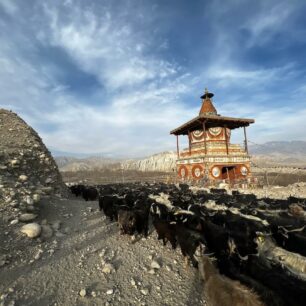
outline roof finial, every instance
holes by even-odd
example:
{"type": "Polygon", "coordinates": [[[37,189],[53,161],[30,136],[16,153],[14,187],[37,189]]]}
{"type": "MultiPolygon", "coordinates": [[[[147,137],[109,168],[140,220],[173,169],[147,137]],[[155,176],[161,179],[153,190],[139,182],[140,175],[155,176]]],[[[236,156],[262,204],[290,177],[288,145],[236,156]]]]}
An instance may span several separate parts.
{"type": "Polygon", "coordinates": [[[206,88],[205,87],[205,91],[204,94],[200,97],[203,99],[209,99],[213,97],[215,95],[213,93],[209,93],[208,89],[206,88]]]}

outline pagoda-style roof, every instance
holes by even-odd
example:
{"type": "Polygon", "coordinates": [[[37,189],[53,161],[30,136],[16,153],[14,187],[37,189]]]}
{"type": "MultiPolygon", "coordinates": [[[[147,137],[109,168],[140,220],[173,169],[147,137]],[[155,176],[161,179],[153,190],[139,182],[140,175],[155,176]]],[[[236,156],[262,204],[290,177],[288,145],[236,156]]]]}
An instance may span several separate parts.
{"type": "Polygon", "coordinates": [[[197,130],[203,130],[203,122],[205,122],[205,128],[220,127],[225,127],[231,129],[235,129],[241,127],[245,127],[255,122],[255,120],[253,119],[239,118],[227,117],[216,115],[211,115],[201,114],[186,123],[175,129],[170,132],[170,134],[179,135],[186,135],[190,132],[197,130]]]}
{"type": "Polygon", "coordinates": [[[217,111],[212,102],[211,99],[214,95],[213,93],[209,93],[206,87],[205,89],[205,93],[201,96],[202,102],[202,106],[200,110],[199,115],[203,114],[212,115],[217,115],[217,111]]]}
{"type": "Polygon", "coordinates": [[[201,96],[202,100],[202,106],[199,115],[186,123],[175,129],[170,132],[170,134],[179,135],[186,135],[190,132],[197,130],[203,130],[203,123],[205,123],[205,128],[209,129],[213,127],[225,127],[230,129],[234,129],[242,127],[246,127],[255,122],[253,119],[226,117],[218,115],[216,109],[210,99],[215,95],[211,93],[210,94],[206,88],[203,96],[201,96]]]}

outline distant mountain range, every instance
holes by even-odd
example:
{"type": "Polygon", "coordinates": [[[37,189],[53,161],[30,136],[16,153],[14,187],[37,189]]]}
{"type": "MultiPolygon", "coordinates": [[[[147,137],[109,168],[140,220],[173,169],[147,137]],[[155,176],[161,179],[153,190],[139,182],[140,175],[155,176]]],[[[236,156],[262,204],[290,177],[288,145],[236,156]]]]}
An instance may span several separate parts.
{"type": "Polygon", "coordinates": [[[55,157],[56,162],[58,166],[61,171],[77,171],[88,170],[101,169],[110,168],[112,169],[116,168],[120,168],[120,163],[123,161],[119,159],[114,159],[108,158],[101,156],[95,156],[84,158],[79,158],[75,157],[59,156],[60,157],[55,157]]]}
{"type": "Polygon", "coordinates": [[[306,141],[274,141],[272,142],[268,142],[264,144],[260,145],[252,145],[249,149],[250,153],[253,157],[253,161],[258,164],[264,166],[279,166],[277,165],[291,166],[306,167],[306,141]]]}
{"type": "MultiPolygon", "coordinates": [[[[137,159],[122,159],[99,156],[94,156],[83,158],[64,156],[54,157],[61,171],[76,171],[102,169],[107,169],[116,170],[120,169],[146,171],[173,171],[175,168],[176,152],[170,151],[156,154],[145,158],[137,159]]],[[[257,145],[250,145],[249,148],[250,153],[255,164],[262,166],[291,166],[306,167],[306,141],[275,141],[257,145]]]]}
{"type": "Polygon", "coordinates": [[[273,141],[263,144],[259,145],[251,145],[250,148],[250,152],[253,154],[257,155],[262,154],[266,155],[267,154],[284,154],[293,155],[291,154],[298,155],[306,155],[306,141],[273,141]]]}

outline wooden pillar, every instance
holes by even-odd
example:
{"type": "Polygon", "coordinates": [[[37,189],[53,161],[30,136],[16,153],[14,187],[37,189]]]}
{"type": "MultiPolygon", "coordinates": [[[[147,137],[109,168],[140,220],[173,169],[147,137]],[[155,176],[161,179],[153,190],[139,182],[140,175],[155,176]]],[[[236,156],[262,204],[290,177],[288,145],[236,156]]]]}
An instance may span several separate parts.
{"type": "Polygon", "coordinates": [[[189,145],[189,155],[191,155],[191,134],[189,130],[188,129],[188,133],[189,145]]]}
{"type": "Polygon", "coordinates": [[[176,135],[177,149],[177,157],[179,160],[179,140],[178,135],[176,135]]]}
{"type": "Polygon", "coordinates": [[[206,137],[206,125],[204,120],[202,124],[203,128],[204,136],[204,141],[205,155],[207,154],[207,150],[206,137]]]}
{"type": "Polygon", "coordinates": [[[246,131],[246,127],[244,125],[244,133],[245,141],[244,139],[245,145],[245,150],[247,154],[249,154],[248,150],[247,137],[246,131]]]}
{"type": "Polygon", "coordinates": [[[228,138],[226,128],[226,126],[224,126],[224,130],[225,138],[226,147],[227,155],[229,154],[228,145],[228,138]]]}

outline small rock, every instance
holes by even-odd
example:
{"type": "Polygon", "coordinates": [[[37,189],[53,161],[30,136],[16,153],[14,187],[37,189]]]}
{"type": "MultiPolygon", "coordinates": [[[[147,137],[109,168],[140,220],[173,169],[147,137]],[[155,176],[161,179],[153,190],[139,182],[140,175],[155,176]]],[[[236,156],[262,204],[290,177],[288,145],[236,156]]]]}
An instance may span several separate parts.
{"type": "Polygon", "coordinates": [[[11,202],[10,205],[10,206],[15,207],[19,206],[18,205],[18,204],[17,200],[15,200],[11,202]]]}
{"type": "Polygon", "coordinates": [[[166,265],[167,272],[168,270],[169,272],[173,270],[172,269],[169,265],[166,265]]]}
{"type": "Polygon", "coordinates": [[[12,159],[14,160],[10,160],[12,161],[10,162],[12,166],[15,166],[19,164],[19,160],[15,159],[12,159]]]}
{"type": "Polygon", "coordinates": [[[34,220],[37,216],[37,215],[30,213],[26,213],[19,216],[19,221],[24,222],[28,222],[34,220]]]}
{"type": "Polygon", "coordinates": [[[39,224],[35,223],[30,223],[23,226],[22,227],[20,231],[25,234],[30,238],[35,238],[39,236],[41,232],[41,226],[39,224]]]}
{"type": "Polygon", "coordinates": [[[8,294],[3,294],[0,296],[0,300],[5,300],[7,298],[8,294]]]}
{"type": "Polygon", "coordinates": [[[54,249],[50,249],[46,252],[48,252],[50,256],[54,254],[55,250],[54,249]]]}
{"type": "Polygon", "coordinates": [[[132,286],[136,286],[136,282],[133,277],[132,279],[131,277],[131,281],[130,282],[132,286]]]}
{"type": "Polygon", "coordinates": [[[20,180],[18,181],[24,182],[28,180],[28,177],[25,175],[20,175],[18,179],[20,180]]]}
{"type": "Polygon", "coordinates": [[[33,205],[34,203],[34,202],[31,196],[26,196],[25,201],[28,205],[33,205]]]}
{"type": "Polygon", "coordinates": [[[154,273],[155,275],[155,269],[150,269],[148,272],[148,273],[153,275],[154,273]]]}
{"type": "Polygon", "coordinates": [[[146,288],[142,289],[140,291],[143,295],[147,296],[149,294],[149,290],[146,288]]]}
{"type": "Polygon", "coordinates": [[[83,288],[83,289],[80,290],[79,294],[81,297],[85,297],[87,293],[86,291],[87,290],[83,288]]]}
{"type": "Polygon", "coordinates": [[[91,294],[92,297],[96,297],[97,295],[95,291],[92,291],[91,294]]]}
{"type": "Polygon", "coordinates": [[[53,181],[51,177],[50,177],[46,179],[45,182],[47,184],[51,183],[53,181]]]}
{"type": "Polygon", "coordinates": [[[10,225],[14,225],[18,223],[20,221],[17,219],[15,219],[11,221],[10,224],[10,225]]]}
{"type": "Polygon", "coordinates": [[[34,203],[38,203],[41,199],[41,196],[39,194],[35,194],[34,193],[33,198],[34,203]]]}
{"type": "Polygon", "coordinates": [[[34,258],[36,260],[38,260],[41,256],[41,255],[43,252],[42,248],[41,250],[40,248],[35,255],[34,258]]]}
{"type": "Polygon", "coordinates": [[[161,267],[159,263],[155,260],[153,260],[151,264],[151,268],[154,269],[160,269],[161,267]]]}
{"type": "Polygon", "coordinates": [[[54,189],[50,186],[51,187],[42,187],[41,190],[42,192],[47,194],[51,194],[53,190],[54,189]]]}
{"type": "Polygon", "coordinates": [[[110,289],[106,291],[106,294],[109,295],[113,294],[114,290],[112,289],[110,289]]]}
{"type": "Polygon", "coordinates": [[[112,273],[114,269],[113,265],[109,263],[107,265],[106,263],[102,270],[103,273],[108,274],[112,273]]]}

